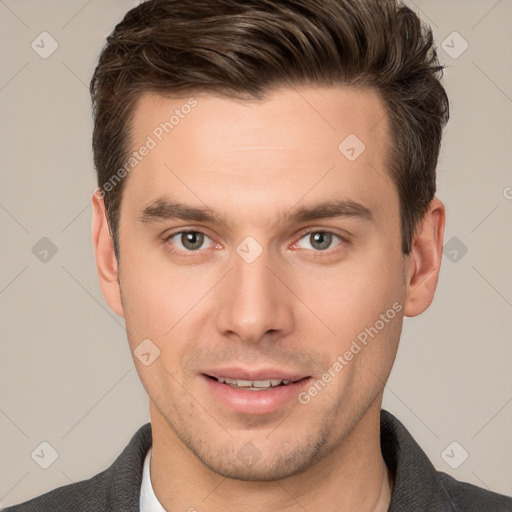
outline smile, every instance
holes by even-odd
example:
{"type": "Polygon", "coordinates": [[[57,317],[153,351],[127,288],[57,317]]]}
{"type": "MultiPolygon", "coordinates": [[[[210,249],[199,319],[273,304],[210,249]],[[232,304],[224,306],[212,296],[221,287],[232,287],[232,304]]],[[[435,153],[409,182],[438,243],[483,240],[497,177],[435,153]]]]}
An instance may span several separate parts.
{"type": "Polygon", "coordinates": [[[286,372],[271,370],[259,372],[248,372],[237,370],[214,371],[216,377],[208,373],[202,373],[202,382],[204,383],[206,392],[214,403],[233,412],[251,415],[263,415],[275,412],[282,408],[298,403],[297,396],[312,379],[309,375],[305,377],[286,372]],[[230,373],[229,377],[223,376],[230,373]]]}
{"type": "Polygon", "coordinates": [[[274,388],[280,386],[285,386],[292,382],[291,380],[276,379],[260,380],[249,381],[247,380],[233,379],[222,377],[218,377],[217,380],[221,383],[226,384],[234,388],[255,391],[269,390],[270,388],[274,388]]]}

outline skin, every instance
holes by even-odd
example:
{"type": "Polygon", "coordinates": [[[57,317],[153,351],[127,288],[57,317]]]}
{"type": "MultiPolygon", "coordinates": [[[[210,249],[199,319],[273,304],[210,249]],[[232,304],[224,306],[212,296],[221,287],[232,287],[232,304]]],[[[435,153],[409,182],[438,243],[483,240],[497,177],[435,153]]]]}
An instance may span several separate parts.
{"type": "MultiPolygon", "coordinates": [[[[148,396],[153,435],[151,479],[158,500],[169,510],[228,511],[379,511],[389,507],[388,472],[380,450],[380,412],[383,393],[397,350],[404,316],[417,316],[428,308],[434,296],[441,261],[445,219],[444,205],[435,197],[418,228],[410,255],[402,255],[398,193],[385,167],[386,148],[390,141],[384,106],[377,92],[367,89],[310,87],[276,89],[265,102],[244,102],[205,94],[193,95],[199,104],[128,174],[120,211],[120,263],[116,262],[102,198],[93,194],[93,238],[101,288],[110,309],[125,318],[131,353],[147,337],[160,349],[160,356],[148,367],[133,359],[148,396]],[[205,387],[201,372],[217,365],[250,368],[279,367],[318,379],[346,352],[357,335],[373,324],[396,302],[403,308],[307,405],[292,399],[274,413],[258,415],[236,413],[219,404],[205,387]],[[372,221],[357,217],[326,218],[298,224],[276,223],[277,214],[299,207],[338,198],[351,199],[372,210],[372,221]],[[225,216],[225,223],[193,223],[175,219],[141,223],[140,212],[163,194],[193,206],[208,206],[225,216]],[[337,148],[350,132],[363,141],[367,149],[352,163],[337,148]],[[252,236],[264,250],[254,262],[248,264],[235,250],[247,236],[252,236]],[[163,241],[181,229],[200,230],[207,235],[200,249],[191,250],[179,236],[163,241]],[[331,231],[336,234],[328,248],[320,250],[306,229],[331,231]],[[251,464],[237,456],[248,442],[257,449],[258,461],[251,464]]],[[[152,131],[189,97],[170,99],[147,94],[139,99],[133,120],[134,149],[140,147],[152,131]]]]}

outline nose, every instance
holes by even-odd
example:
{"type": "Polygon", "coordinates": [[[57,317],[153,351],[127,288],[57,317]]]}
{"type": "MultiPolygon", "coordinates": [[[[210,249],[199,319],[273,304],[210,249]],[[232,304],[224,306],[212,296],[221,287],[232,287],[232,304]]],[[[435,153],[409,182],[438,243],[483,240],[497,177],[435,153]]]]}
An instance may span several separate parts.
{"type": "Polygon", "coordinates": [[[254,343],[266,338],[276,338],[284,336],[292,331],[294,326],[293,303],[293,295],[285,285],[287,279],[276,261],[272,262],[268,251],[264,250],[256,260],[250,263],[246,261],[236,253],[233,256],[233,268],[225,278],[217,311],[216,322],[217,328],[222,336],[233,338],[243,342],[254,343]]]}

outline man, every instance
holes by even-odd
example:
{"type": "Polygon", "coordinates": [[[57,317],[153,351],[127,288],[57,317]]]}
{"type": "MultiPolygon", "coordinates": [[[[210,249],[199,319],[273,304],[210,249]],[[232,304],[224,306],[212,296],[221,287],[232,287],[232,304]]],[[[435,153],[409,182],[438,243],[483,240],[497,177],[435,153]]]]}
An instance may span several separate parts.
{"type": "Polygon", "coordinates": [[[435,195],[436,167],[443,128],[448,119],[448,104],[431,35],[412,11],[390,0],[222,0],[153,0],[130,10],[108,39],[91,83],[95,122],[93,144],[99,187],[93,196],[93,239],[101,287],[109,308],[125,318],[128,339],[139,376],[149,396],[151,423],[143,426],[111,467],[89,480],[65,486],[7,510],[140,511],[365,511],[512,511],[512,499],[438,473],[403,425],[381,406],[384,387],[396,355],[404,316],[414,317],[427,310],[433,299],[441,262],[445,217],[444,205],[435,195]]]}

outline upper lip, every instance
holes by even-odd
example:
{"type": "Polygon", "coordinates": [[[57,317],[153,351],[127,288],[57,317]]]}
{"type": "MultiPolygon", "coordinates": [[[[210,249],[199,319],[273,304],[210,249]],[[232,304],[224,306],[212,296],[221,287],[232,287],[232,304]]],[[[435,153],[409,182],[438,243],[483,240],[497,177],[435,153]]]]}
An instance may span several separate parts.
{"type": "Polygon", "coordinates": [[[275,379],[294,381],[300,380],[309,376],[306,374],[274,368],[264,368],[256,370],[252,370],[240,368],[231,367],[227,368],[219,368],[205,371],[204,374],[211,377],[218,379],[219,377],[237,380],[254,381],[259,381],[275,379]]]}

